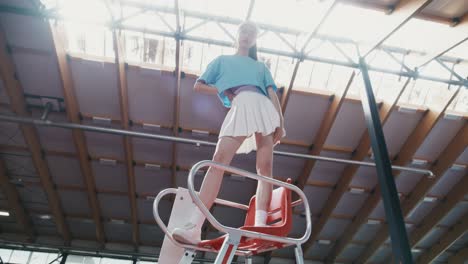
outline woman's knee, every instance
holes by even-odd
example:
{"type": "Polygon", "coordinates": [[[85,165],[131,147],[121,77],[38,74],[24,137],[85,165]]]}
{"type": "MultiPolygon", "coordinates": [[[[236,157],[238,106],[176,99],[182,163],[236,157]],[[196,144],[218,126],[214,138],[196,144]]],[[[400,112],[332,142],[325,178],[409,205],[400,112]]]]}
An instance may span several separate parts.
{"type": "Polygon", "coordinates": [[[214,155],[213,157],[213,161],[219,163],[225,164],[229,164],[231,159],[233,158],[229,154],[222,150],[217,150],[214,155]]]}
{"type": "Polygon", "coordinates": [[[266,176],[270,176],[272,172],[272,166],[273,164],[271,159],[260,159],[262,160],[257,160],[257,171],[261,174],[266,176]]]}

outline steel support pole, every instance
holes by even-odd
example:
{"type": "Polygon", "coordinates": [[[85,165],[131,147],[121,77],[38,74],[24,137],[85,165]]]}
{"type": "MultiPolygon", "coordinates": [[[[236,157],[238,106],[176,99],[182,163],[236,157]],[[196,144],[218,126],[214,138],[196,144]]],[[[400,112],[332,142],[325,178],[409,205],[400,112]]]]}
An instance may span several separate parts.
{"type": "Polygon", "coordinates": [[[65,264],[67,260],[68,254],[69,253],[64,253],[63,252],[62,257],[60,261],[60,264],[65,264]]]}
{"type": "Polygon", "coordinates": [[[411,252],[400,204],[398,193],[392,172],[392,168],[382,128],[377,105],[372,88],[367,66],[363,57],[359,59],[359,64],[364,83],[364,90],[361,94],[362,105],[369,134],[371,141],[371,145],[375,160],[379,186],[381,190],[385,211],[390,233],[392,247],[394,258],[396,263],[409,264],[413,263],[411,252]]]}

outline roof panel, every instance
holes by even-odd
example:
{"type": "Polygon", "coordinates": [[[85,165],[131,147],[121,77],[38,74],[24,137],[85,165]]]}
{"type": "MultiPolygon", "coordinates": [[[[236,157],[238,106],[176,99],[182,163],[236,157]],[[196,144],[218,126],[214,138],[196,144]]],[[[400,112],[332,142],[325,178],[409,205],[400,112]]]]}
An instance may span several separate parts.
{"type": "Polygon", "coordinates": [[[367,198],[369,194],[355,194],[347,192],[341,197],[341,198],[333,211],[333,214],[342,215],[348,215],[355,216],[358,211],[361,207],[367,198]]]}
{"type": "Polygon", "coordinates": [[[90,219],[67,218],[67,222],[70,229],[71,233],[74,238],[89,239],[96,240],[96,227],[94,222],[90,219]]]}
{"type": "Polygon", "coordinates": [[[25,93],[36,95],[58,97],[63,99],[63,94],[62,87],[60,82],[57,63],[53,56],[49,56],[38,54],[19,52],[13,53],[13,57],[22,87],[25,93]]]}
{"type": "Polygon", "coordinates": [[[120,191],[124,192],[128,191],[128,181],[127,174],[126,165],[119,163],[115,165],[104,165],[92,160],[91,166],[92,165],[93,172],[96,186],[97,189],[102,189],[116,191],[120,191]]]}
{"type": "Polygon", "coordinates": [[[13,123],[1,122],[0,125],[0,144],[7,145],[26,146],[26,144],[21,131],[18,124],[13,123]]]}
{"type": "Polygon", "coordinates": [[[284,118],[286,134],[286,139],[303,142],[312,145],[315,139],[321,124],[323,118],[328,108],[329,100],[320,95],[306,95],[302,93],[294,92],[294,89],[290,95],[288,105],[284,114],[284,118]],[[304,115],[304,111],[311,114],[304,115]]]}
{"type": "MultiPolygon", "coordinates": [[[[350,186],[357,187],[373,189],[377,184],[378,180],[376,169],[372,167],[367,167],[361,166],[357,171],[353,177],[352,182],[351,180],[350,186]]],[[[373,162],[373,160],[367,158],[363,161],[372,162],[373,162]]]]}
{"type": "Polygon", "coordinates": [[[245,219],[245,211],[238,209],[220,206],[215,206],[214,208],[213,215],[220,223],[227,226],[236,228],[239,227],[243,226],[245,219]]]}
{"type": "Polygon", "coordinates": [[[128,241],[128,242],[132,241],[132,225],[128,224],[123,224],[117,223],[107,222],[105,223],[104,224],[104,228],[106,235],[107,239],[110,241],[116,241],[121,242],[128,241]]]}
{"type": "Polygon", "coordinates": [[[457,158],[456,163],[468,163],[468,147],[466,147],[463,153],[457,158]]]}
{"type": "MultiPolygon", "coordinates": [[[[204,146],[206,145],[197,146],[194,144],[177,143],[177,164],[180,166],[191,166],[201,160],[211,160],[214,154],[215,148],[211,146],[204,146]]],[[[185,138],[195,139],[213,142],[218,141],[216,136],[195,136],[187,132],[183,132],[179,134],[179,136],[185,138]]]]}
{"type": "Polygon", "coordinates": [[[202,92],[196,92],[193,90],[194,80],[191,78],[186,78],[181,80],[180,97],[180,126],[189,129],[198,129],[218,132],[220,129],[223,121],[228,109],[223,106],[217,95],[213,94],[209,94],[202,92]]]}
{"type": "MultiPolygon", "coordinates": [[[[153,209],[153,200],[137,199],[138,217],[139,221],[142,222],[153,222],[154,220],[153,209]]],[[[162,219],[165,223],[167,223],[169,219],[169,217],[171,213],[173,202],[164,200],[163,200],[161,201],[160,201],[158,209],[162,219]]]]}
{"type": "Polygon", "coordinates": [[[354,260],[355,259],[364,251],[365,247],[366,246],[354,244],[348,244],[345,248],[337,258],[338,259],[354,260]]]}
{"type": "Polygon", "coordinates": [[[383,127],[383,130],[390,158],[397,155],[404,143],[414,130],[418,124],[423,114],[424,113],[419,112],[413,113],[409,113],[397,111],[393,111],[383,127]]]}
{"type": "Polygon", "coordinates": [[[127,70],[128,95],[129,109],[129,115],[130,119],[150,123],[172,125],[173,119],[174,100],[168,100],[168,98],[173,98],[175,95],[175,79],[167,73],[158,70],[140,67],[128,67],[127,70]]]}
{"type": "Polygon", "coordinates": [[[40,186],[28,185],[25,186],[20,188],[17,188],[20,198],[23,203],[35,203],[47,205],[48,203],[47,197],[46,194],[40,186]]]}
{"type": "Polygon", "coordinates": [[[466,233],[460,237],[451,245],[450,244],[449,250],[452,251],[458,251],[468,246],[468,233],[466,233]]]}
{"type": "Polygon", "coordinates": [[[395,180],[395,184],[396,184],[398,192],[401,192],[405,194],[410,193],[423,177],[427,177],[426,175],[404,171],[399,174],[399,175],[395,180]]]}
{"type": "Polygon", "coordinates": [[[73,158],[58,156],[47,155],[46,158],[52,178],[54,183],[58,185],[65,185],[84,186],[84,175],[82,175],[80,165],[78,160],[73,158]]]}
{"type": "MultiPolygon", "coordinates": [[[[58,128],[55,127],[37,126],[37,131],[38,131],[41,144],[45,149],[50,150],[63,151],[73,153],[75,152],[75,146],[72,135],[72,130],[68,129],[58,128]]],[[[66,115],[51,113],[49,116],[49,120],[53,120],[55,122],[68,122],[66,115]]],[[[35,111],[34,110],[33,115],[34,118],[40,118],[43,112],[35,111]]]]}
{"type": "Polygon", "coordinates": [[[429,192],[429,195],[438,196],[446,196],[458,182],[462,179],[464,174],[463,171],[458,171],[451,169],[449,169],[439,180],[432,188],[429,192]]]}
{"type": "Polygon", "coordinates": [[[310,249],[309,248],[308,252],[304,252],[304,256],[307,258],[315,258],[324,259],[330,252],[333,246],[333,243],[328,245],[321,244],[317,243],[314,243],[310,249]]]}
{"type": "MultiPolygon", "coordinates": [[[[305,193],[309,201],[310,210],[313,215],[319,214],[328,199],[330,193],[331,193],[332,189],[330,188],[317,187],[313,186],[308,186],[306,185],[304,189],[304,193],[305,193]]],[[[299,207],[298,205],[298,210],[303,210],[303,206],[301,204],[299,207]]]]}
{"type": "MultiPolygon", "coordinates": [[[[273,159],[273,175],[280,177],[284,179],[291,178],[294,182],[301,173],[303,169],[306,160],[302,158],[290,157],[275,155],[273,159]]],[[[281,151],[297,153],[304,154],[308,154],[308,150],[306,148],[302,147],[286,145],[279,144],[275,148],[276,151],[281,151]]]]}
{"type": "Polygon", "coordinates": [[[53,227],[41,226],[42,227],[35,226],[35,229],[38,235],[47,236],[59,236],[59,234],[56,227],[52,226],[53,227]]]}
{"type": "Polygon", "coordinates": [[[382,225],[378,224],[367,224],[368,223],[361,225],[361,226],[358,231],[353,238],[354,240],[364,242],[371,242],[375,237],[375,236],[377,233],[382,227],[382,225]]]}
{"type": "Polygon", "coordinates": [[[392,253],[392,249],[390,247],[382,246],[376,251],[376,253],[372,255],[369,259],[369,262],[374,263],[382,263],[386,260],[387,256],[388,256],[392,253]]]}
{"type": "Polygon", "coordinates": [[[421,157],[433,161],[437,159],[444,149],[450,142],[457,133],[464,123],[464,121],[460,120],[450,120],[445,118],[441,118],[435,125],[415,154],[416,157],[421,157]]]}
{"type": "Polygon", "coordinates": [[[428,216],[433,209],[440,203],[436,202],[426,202],[422,201],[414,209],[410,212],[406,218],[409,222],[418,224],[422,222],[424,218],[428,216]]]}
{"type": "MultiPolygon", "coordinates": [[[[169,141],[142,138],[138,137],[132,137],[134,159],[139,161],[161,163],[169,164],[172,163],[172,159],[173,143],[169,141]]],[[[172,136],[172,131],[168,129],[147,129],[137,126],[133,126],[132,131],[168,136],[172,136]]]]}
{"type": "Polygon", "coordinates": [[[20,178],[33,180],[39,180],[38,175],[35,168],[32,157],[28,154],[15,154],[13,155],[4,155],[3,158],[4,159],[7,171],[10,177],[15,178],[19,177],[20,178]]]}
{"type": "MultiPolygon", "coordinates": [[[[9,104],[10,102],[9,98],[4,85],[4,81],[0,82],[0,104],[9,104]]],[[[2,109],[1,111],[3,112],[4,110],[2,109]]]]}
{"type": "Polygon", "coordinates": [[[347,225],[351,223],[351,219],[342,219],[330,218],[325,225],[321,231],[318,237],[330,239],[331,238],[336,238],[340,237],[345,230],[347,226],[347,225]]]}
{"type": "Polygon", "coordinates": [[[168,188],[172,187],[172,173],[170,169],[163,168],[159,169],[155,169],[147,168],[140,166],[134,166],[135,173],[136,189],[137,194],[141,195],[142,194],[151,194],[155,196],[162,190],[168,188]]]}
{"type": "Polygon", "coordinates": [[[51,51],[53,46],[50,31],[48,28],[48,24],[39,18],[30,16],[25,16],[14,14],[2,13],[0,20],[3,26],[9,44],[15,46],[34,49],[51,51]]]}
{"type": "Polygon", "coordinates": [[[427,235],[423,237],[416,246],[418,247],[425,248],[429,248],[436,244],[438,241],[447,231],[445,228],[432,228],[434,229],[430,230],[427,235]]]}
{"type": "Polygon", "coordinates": [[[380,219],[385,219],[385,211],[384,206],[382,200],[379,200],[379,202],[370,215],[369,218],[380,219]]]}
{"type": "Polygon", "coordinates": [[[69,62],[71,69],[75,88],[75,92],[79,106],[79,110],[83,113],[87,113],[99,116],[111,117],[115,118],[120,116],[119,91],[117,83],[117,76],[115,64],[101,61],[84,60],[77,58],[72,58],[69,62]]]}
{"type": "MultiPolygon", "coordinates": [[[[342,175],[342,173],[346,166],[346,164],[337,163],[333,162],[317,161],[311,172],[309,176],[309,180],[314,180],[326,182],[336,184],[342,175]]],[[[328,151],[321,151],[320,156],[336,158],[345,159],[349,159],[351,156],[351,154],[345,153],[336,153],[328,151]]]]}
{"type": "Polygon", "coordinates": [[[62,209],[65,214],[82,214],[89,215],[91,212],[89,205],[87,194],[84,192],[78,191],[60,190],[59,188],[58,192],[61,202],[62,209]]]}
{"type": "Polygon", "coordinates": [[[149,225],[141,224],[139,225],[140,235],[140,239],[142,243],[149,243],[153,244],[154,243],[158,243],[162,244],[162,243],[164,239],[164,234],[160,228],[158,226],[154,225],[149,225]]]}
{"type": "Polygon", "coordinates": [[[130,219],[130,204],[128,196],[117,195],[105,194],[98,194],[98,200],[100,205],[102,217],[124,219],[130,219]]]}
{"type": "Polygon", "coordinates": [[[452,18],[457,18],[462,16],[468,12],[468,3],[465,1],[438,0],[437,0],[431,2],[428,6],[423,9],[422,13],[427,14],[443,17],[451,19],[452,18]]]}
{"type": "MultiPolygon", "coordinates": [[[[124,159],[123,137],[119,135],[115,135],[107,134],[96,132],[91,132],[85,131],[85,135],[89,153],[91,156],[106,157],[110,157],[115,158],[124,159]]],[[[100,126],[86,120],[82,122],[85,125],[100,126]]],[[[112,125],[106,127],[121,129],[120,125],[112,125]]]]}
{"type": "Polygon", "coordinates": [[[459,203],[450,211],[448,213],[439,223],[441,225],[448,226],[452,226],[456,224],[468,211],[468,202],[464,201],[459,203]]]}
{"type": "Polygon", "coordinates": [[[333,145],[352,148],[356,148],[363,134],[366,129],[363,111],[361,103],[346,100],[343,104],[338,114],[326,141],[326,145],[333,145]]]}
{"type": "Polygon", "coordinates": [[[306,221],[305,216],[294,214],[293,215],[293,223],[292,230],[289,236],[295,237],[299,237],[303,235],[305,233],[306,225],[306,221]]]}

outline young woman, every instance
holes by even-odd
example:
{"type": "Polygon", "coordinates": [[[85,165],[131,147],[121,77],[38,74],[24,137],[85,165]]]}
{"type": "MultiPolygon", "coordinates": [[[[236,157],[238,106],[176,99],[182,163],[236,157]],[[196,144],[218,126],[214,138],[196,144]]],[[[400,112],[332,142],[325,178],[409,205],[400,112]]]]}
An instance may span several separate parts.
{"type": "MultiPolygon", "coordinates": [[[[278,98],[276,94],[276,87],[270,72],[264,63],[257,61],[256,39],[258,34],[257,26],[251,22],[244,22],[239,26],[237,40],[237,52],[233,55],[223,55],[216,58],[208,65],[206,70],[197,80],[194,86],[194,90],[209,90],[215,87],[224,106],[230,109],[224,120],[220,131],[218,143],[212,160],[229,166],[236,153],[248,153],[253,150],[257,150],[256,159],[256,168],[259,175],[272,177],[273,148],[285,134],[283,118],[278,98]]],[[[200,243],[201,229],[205,216],[197,209],[196,212],[184,227],[174,229],[172,234],[175,239],[183,243],[196,244],[200,243]]],[[[209,168],[200,189],[200,197],[207,208],[211,207],[218,194],[222,180],[223,171],[215,168],[209,168]]],[[[270,184],[259,182],[257,188],[257,205],[255,217],[255,225],[265,225],[272,188],[270,184]]]]}

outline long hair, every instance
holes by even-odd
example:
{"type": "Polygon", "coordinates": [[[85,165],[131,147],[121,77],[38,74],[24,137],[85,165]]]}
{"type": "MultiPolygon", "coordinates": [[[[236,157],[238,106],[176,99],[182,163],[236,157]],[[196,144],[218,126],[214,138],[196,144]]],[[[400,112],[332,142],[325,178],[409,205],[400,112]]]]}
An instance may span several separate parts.
{"type": "Polygon", "coordinates": [[[249,51],[248,56],[253,59],[256,60],[258,60],[257,51],[257,46],[255,43],[250,49],[249,47],[249,51]]]}

